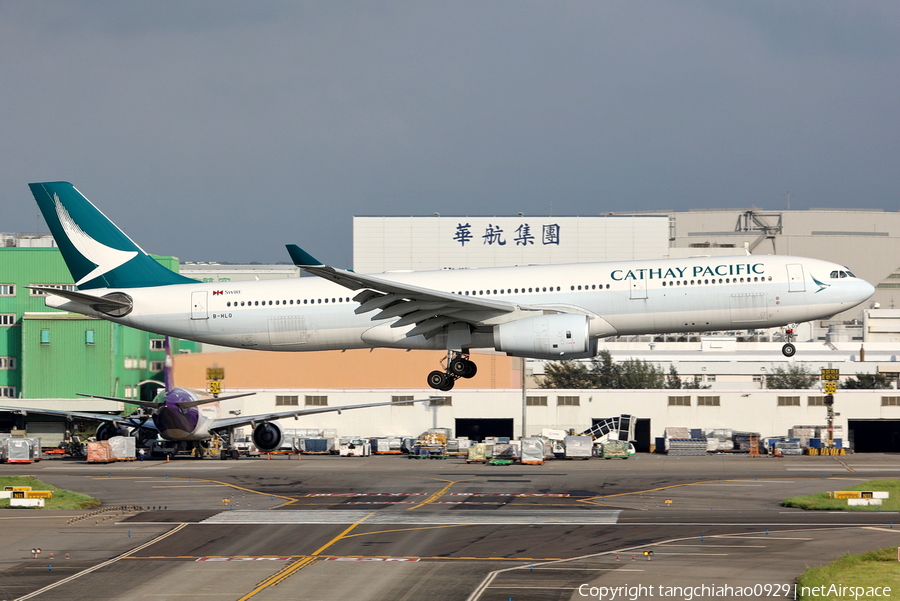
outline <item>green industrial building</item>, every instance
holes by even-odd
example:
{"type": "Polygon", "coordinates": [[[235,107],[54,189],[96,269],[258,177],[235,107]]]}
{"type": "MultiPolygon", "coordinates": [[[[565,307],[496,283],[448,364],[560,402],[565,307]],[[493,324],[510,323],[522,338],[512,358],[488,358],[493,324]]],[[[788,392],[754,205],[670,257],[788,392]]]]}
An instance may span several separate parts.
{"type": "MultiPolygon", "coordinates": [[[[164,337],[94,318],[60,311],[44,306],[45,294],[28,288],[36,285],[75,289],[73,281],[58,249],[49,247],[25,248],[0,248],[0,404],[14,405],[13,399],[75,399],[78,393],[150,400],[161,384],[165,356],[164,337]]],[[[173,352],[196,352],[198,344],[172,339],[173,352]]],[[[177,272],[180,265],[175,257],[153,257],[164,266],[177,272]]]]}

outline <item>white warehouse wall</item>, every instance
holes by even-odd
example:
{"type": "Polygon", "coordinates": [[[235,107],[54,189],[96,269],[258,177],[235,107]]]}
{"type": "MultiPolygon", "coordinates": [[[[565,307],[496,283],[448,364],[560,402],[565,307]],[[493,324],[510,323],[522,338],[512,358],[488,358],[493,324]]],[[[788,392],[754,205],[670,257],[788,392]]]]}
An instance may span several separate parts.
{"type": "MultiPolygon", "coordinates": [[[[822,396],[821,391],[811,390],[552,390],[530,389],[528,396],[548,396],[548,406],[527,406],[527,435],[536,434],[543,428],[586,430],[594,419],[616,416],[624,413],[651,420],[651,438],[663,437],[665,427],[720,428],[758,432],[763,436],[786,436],[790,428],[799,425],[823,425],[827,422],[825,406],[809,406],[808,398],[822,396]],[[697,406],[697,396],[719,396],[720,406],[697,406]],[[691,406],[669,406],[669,396],[691,396],[691,406]],[[579,406],[557,406],[557,396],[579,396],[579,406]],[[800,406],[778,406],[778,396],[800,396],[800,406]]],[[[513,418],[516,437],[521,434],[522,390],[467,390],[450,392],[452,406],[430,407],[427,402],[411,406],[389,406],[285,419],[280,422],[283,428],[334,428],[340,436],[416,436],[432,427],[454,428],[456,418],[513,418]]],[[[266,390],[252,396],[223,402],[219,410],[222,416],[239,409],[245,415],[289,408],[275,406],[275,395],[298,395],[301,410],[305,395],[326,395],[329,407],[390,401],[392,395],[413,395],[416,399],[432,396],[426,390],[266,390]]],[[[835,410],[840,414],[834,422],[847,433],[847,419],[879,419],[900,420],[900,406],[882,406],[882,397],[899,395],[895,390],[842,391],[836,395],[835,410]]]]}

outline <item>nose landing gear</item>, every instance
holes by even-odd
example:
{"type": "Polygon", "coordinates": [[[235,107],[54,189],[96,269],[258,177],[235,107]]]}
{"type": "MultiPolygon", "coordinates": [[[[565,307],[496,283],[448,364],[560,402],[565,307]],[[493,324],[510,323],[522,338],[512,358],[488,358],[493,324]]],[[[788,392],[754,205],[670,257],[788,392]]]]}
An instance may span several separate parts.
{"type": "Polygon", "coordinates": [[[788,327],[790,328],[785,329],[784,336],[785,343],[782,348],[782,353],[784,356],[789,358],[794,356],[796,353],[796,346],[792,343],[794,338],[794,331],[793,327],[788,327]]]}
{"type": "Polygon", "coordinates": [[[475,363],[470,360],[468,354],[460,353],[448,353],[446,360],[446,367],[444,371],[437,370],[430,372],[427,379],[430,387],[442,391],[448,391],[452,389],[455,383],[458,378],[470,378],[476,375],[477,371],[477,367],[475,363]]]}

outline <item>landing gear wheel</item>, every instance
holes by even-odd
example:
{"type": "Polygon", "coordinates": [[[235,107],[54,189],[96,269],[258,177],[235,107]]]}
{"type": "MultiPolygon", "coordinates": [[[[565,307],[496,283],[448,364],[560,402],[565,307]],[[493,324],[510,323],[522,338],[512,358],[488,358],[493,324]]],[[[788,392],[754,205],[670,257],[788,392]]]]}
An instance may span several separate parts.
{"type": "Polygon", "coordinates": [[[427,380],[430,387],[442,391],[448,391],[452,389],[455,382],[454,378],[448,374],[441,371],[436,370],[429,373],[427,380]]]}
{"type": "Polygon", "coordinates": [[[449,373],[455,376],[465,378],[472,378],[477,372],[477,367],[473,361],[460,357],[458,357],[450,361],[448,368],[449,373]]]}
{"type": "Polygon", "coordinates": [[[460,377],[465,377],[465,375],[469,370],[469,366],[470,362],[463,358],[456,358],[451,360],[448,366],[448,371],[453,374],[460,377]]]}
{"type": "Polygon", "coordinates": [[[789,358],[794,356],[796,352],[796,347],[791,343],[785,343],[782,348],[782,352],[784,356],[789,358]]]}
{"type": "Polygon", "coordinates": [[[467,361],[468,365],[468,371],[462,376],[465,378],[471,378],[475,376],[477,372],[477,365],[471,361],[467,361]]]}

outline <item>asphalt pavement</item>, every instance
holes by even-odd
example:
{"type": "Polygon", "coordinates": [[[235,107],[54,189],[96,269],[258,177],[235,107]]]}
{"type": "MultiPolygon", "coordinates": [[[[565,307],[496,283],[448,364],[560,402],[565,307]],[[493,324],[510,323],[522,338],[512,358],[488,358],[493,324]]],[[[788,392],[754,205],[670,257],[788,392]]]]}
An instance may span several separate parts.
{"type": "Polygon", "coordinates": [[[788,584],[808,566],[826,563],[841,555],[900,544],[900,515],[894,512],[808,512],[780,507],[784,497],[842,488],[874,478],[896,478],[900,472],[900,455],[881,454],[838,457],[753,458],[737,455],[690,457],[643,455],[627,460],[552,461],[540,466],[466,464],[462,459],[411,461],[400,455],[353,458],[322,456],[230,461],[192,460],[94,465],[68,460],[0,466],[0,475],[30,474],[56,485],[95,496],[104,502],[99,510],[66,512],[12,509],[0,514],[0,599],[131,600],[205,599],[412,600],[606,599],[629,590],[639,599],[684,598],[687,586],[693,599],[748,598],[743,594],[724,596],[702,586],[742,588],[769,585],[767,597],[792,598],[793,590],[772,588],[788,584]],[[115,510],[123,505],[138,506],[134,511],[115,510]]]}

